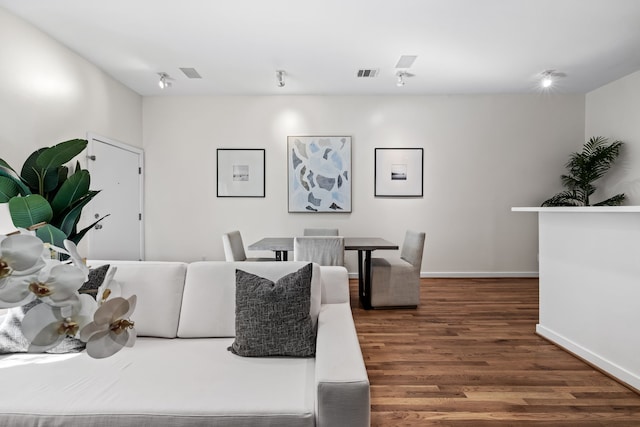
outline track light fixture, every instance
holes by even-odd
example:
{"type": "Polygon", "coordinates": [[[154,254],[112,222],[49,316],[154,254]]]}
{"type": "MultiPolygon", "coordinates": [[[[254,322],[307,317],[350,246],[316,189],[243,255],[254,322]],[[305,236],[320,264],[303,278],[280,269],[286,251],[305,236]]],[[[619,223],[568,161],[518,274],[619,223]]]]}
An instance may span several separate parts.
{"type": "Polygon", "coordinates": [[[174,80],[165,72],[161,72],[157,74],[161,77],[158,84],[161,89],[164,89],[172,86],[172,84],[170,80],[174,80]]]}
{"type": "Polygon", "coordinates": [[[407,72],[403,71],[399,71],[396,73],[397,79],[396,85],[399,87],[401,87],[405,85],[405,81],[404,78],[409,76],[409,74],[407,72]]]}
{"type": "Polygon", "coordinates": [[[277,70],[276,73],[277,83],[278,87],[283,87],[285,86],[285,82],[284,78],[285,74],[286,74],[284,70],[277,70]]]}
{"type": "Polygon", "coordinates": [[[555,70],[544,70],[540,75],[540,84],[543,89],[550,89],[556,82],[558,78],[564,77],[567,75],[564,73],[558,72],[555,70]]]}
{"type": "Polygon", "coordinates": [[[552,86],[553,84],[552,71],[549,70],[542,73],[541,86],[544,88],[548,88],[552,86]]]}
{"type": "Polygon", "coordinates": [[[395,67],[396,71],[395,75],[397,79],[395,84],[399,87],[405,86],[406,80],[404,79],[415,76],[413,74],[409,73],[408,69],[412,67],[418,55],[402,55],[399,59],[395,67]]]}

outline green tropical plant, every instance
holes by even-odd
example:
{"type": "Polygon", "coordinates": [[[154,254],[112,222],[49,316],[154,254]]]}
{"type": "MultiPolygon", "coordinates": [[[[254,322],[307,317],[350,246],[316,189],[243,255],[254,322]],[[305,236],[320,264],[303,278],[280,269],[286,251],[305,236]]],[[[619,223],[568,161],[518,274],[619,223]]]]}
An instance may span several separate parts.
{"type": "MultiPolygon", "coordinates": [[[[597,188],[592,184],[607,173],[619,155],[623,142],[615,141],[609,144],[607,139],[599,136],[590,138],[584,145],[582,151],[571,154],[566,166],[570,173],[561,176],[562,182],[567,189],[555,195],[542,203],[542,207],[555,206],[590,206],[590,197],[597,188]]],[[[619,206],[625,201],[625,194],[618,194],[603,201],[597,203],[593,206],[619,206]]]]}
{"type": "Polygon", "coordinates": [[[85,228],[78,230],[77,226],[82,210],[99,192],[90,190],[90,175],[88,170],[81,168],[78,161],[73,173],[69,175],[69,168],[63,165],[70,161],[87,147],[87,140],[74,139],[49,147],[38,149],[27,158],[19,174],[4,160],[0,158],[0,203],[8,203],[13,224],[17,227],[26,228],[43,223],[36,231],[36,235],[45,242],[61,247],[65,238],[77,244],[90,229],[107,216],[104,216],[85,228]]]}

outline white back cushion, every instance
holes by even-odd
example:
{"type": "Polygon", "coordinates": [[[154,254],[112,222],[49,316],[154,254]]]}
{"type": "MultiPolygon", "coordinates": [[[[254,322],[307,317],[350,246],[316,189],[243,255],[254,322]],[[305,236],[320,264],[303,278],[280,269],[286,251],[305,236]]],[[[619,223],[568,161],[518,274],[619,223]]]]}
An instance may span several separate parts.
{"type": "Polygon", "coordinates": [[[187,263],[177,262],[147,261],[90,261],[86,263],[93,268],[105,264],[116,266],[117,270],[114,279],[121,284],[123,297],[127,298],[134,294],[137,295],[136,309],[130,318],[135,322],[135,329],[138,336],[148,336],[168,338],[176,338],[187,267],[187,263]]]}
{"type": "MultiPolygon", "coordinates": [[[[177,336],[183,338],[224,337],[235,337],[235,270],[239,269],[268,279],[275,282],[280,278],[299,269],[309,263],[305,262],[238,262],[205,261],[190,263],[187,271],[177,336]]],[[[310,314],[315,328],[320,309],[321,299],[321,286],[320,267],[314,263],[313,268],[311,288],[311,303],[310,314]]]]}

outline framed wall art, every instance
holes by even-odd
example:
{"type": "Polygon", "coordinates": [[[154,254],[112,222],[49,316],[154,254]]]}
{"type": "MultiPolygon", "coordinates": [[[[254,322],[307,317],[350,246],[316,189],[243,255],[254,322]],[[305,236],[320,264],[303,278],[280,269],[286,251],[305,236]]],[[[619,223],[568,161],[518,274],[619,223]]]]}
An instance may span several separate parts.
{"type": "Polygon", "coordinates": [[[265,197],[265,149],[217,149],[217,197],[265,197]]]}
{"type": "Polygon", "coordinates": [[[288,212],[351,212],[351,136],[289,136],[287,141],[288,187],[288,212]]]}
{"type": "Polygon", "coordinates": [[[374,197],[423,197],[423,148],[375,148],[374,189],[374,197]]]}

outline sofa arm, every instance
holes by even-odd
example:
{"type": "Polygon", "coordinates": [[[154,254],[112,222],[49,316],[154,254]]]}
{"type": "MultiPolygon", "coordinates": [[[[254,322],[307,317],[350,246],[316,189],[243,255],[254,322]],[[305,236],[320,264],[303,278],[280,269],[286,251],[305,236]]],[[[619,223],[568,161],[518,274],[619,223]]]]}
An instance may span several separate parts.
{"type": "Polygon", "coordinates": [[[317,389],[316,402],[316,425],[320,427],[368,427],[370,423],[370,390],[368,378],[349,304],[323,304],[319,315],[316,351],[316,365],[315,372],[317,389]]]}
{"type": "Polygon", "coordinates": [[[349,290],[348,272],[343,266],[320,266],[321,276],[321,303],[324,304],[347,303],[350,301],[349,290]]]}

